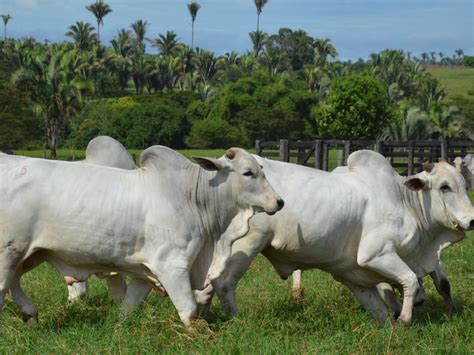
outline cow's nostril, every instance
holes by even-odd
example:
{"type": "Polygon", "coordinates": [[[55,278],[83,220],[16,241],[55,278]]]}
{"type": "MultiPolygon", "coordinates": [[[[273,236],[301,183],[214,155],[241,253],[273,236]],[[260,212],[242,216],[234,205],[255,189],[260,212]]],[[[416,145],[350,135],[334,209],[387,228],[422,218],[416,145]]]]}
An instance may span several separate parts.
{"type": "Polygon", "coordinates": [[[469,226],[470,229],[474,229],[474,220],[471,220],[469,226]]]}
{"type": "Polygon", "coordinates": [[[281,209],[283,208],[284,204],[284,200],[280,199],[278,199],[277,202],[278,208],[281,209]]]}

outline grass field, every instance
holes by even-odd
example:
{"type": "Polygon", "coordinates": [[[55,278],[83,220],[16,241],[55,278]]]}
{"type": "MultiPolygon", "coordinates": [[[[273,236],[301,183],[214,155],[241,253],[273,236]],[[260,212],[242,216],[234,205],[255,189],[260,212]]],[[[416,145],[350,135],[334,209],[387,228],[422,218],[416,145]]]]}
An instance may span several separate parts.
{"type": "Polygon", "coordinates": [[[449,68],[445,67],[428,67],[427,70],[431,73],[446,86],[447,98],[458,95],[468,96],[469,92],[474,93],[474,68],[462,67],[449,68]]]}
{"type": "MultiPolygon", "coordinates": [[[[193,334],[184,329],[170,300],[155,294],[150,295],[143,306],[125,317],[111,299],[102,280],[91,278],[89,296],[81,303],[67,304],[67,289],[58,273],[48,265],[44,264],[23,277],[23,287],[40,311],[39,325],[24,326],[16,306],[7,298],[0,324],[0,353],[114,352],[221,353],[418,353],[437,353],[468,354],[474,352],[474,232],[470,232],[464,240],[448,249],[443,255],[445,270],[450,278],[454,299],[462,310],[451,319],[445,315],[443,301],[436,292],[431,281],[426,280],[427,301],[415,309],[413,326],[407,327],[376,324],[360,306],[348,289],[341,286],[325,273],[318,271],[305,272],[302,277],[305,288],[305,301],[297,305],[291,298],[291,282],[281,281],[269,263],[262,256],[258,257],[240,283],[237,294],[241,315],[236,319],[230,319],[216,302],[206,321],[199,320],[193,334]]],[[[213,152],[205,151],[184,152],[199,155],[221,155],[224,150],[213,152]]]]}

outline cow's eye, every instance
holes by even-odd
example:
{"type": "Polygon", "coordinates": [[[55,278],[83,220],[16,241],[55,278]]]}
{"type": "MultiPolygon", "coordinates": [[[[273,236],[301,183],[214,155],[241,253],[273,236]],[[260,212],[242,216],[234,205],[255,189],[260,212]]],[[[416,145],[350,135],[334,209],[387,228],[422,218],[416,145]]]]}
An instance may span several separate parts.
{"type": "Polygon", "coordinates": [[[452,191],[450,187],[446,184],[445,184],[441,186],[440,189],[443,193],[452,191]]]}
{"type": "Polygon", "coordinates": [[[249,170],[250,171],[246,171],[245,173],[242,174],[245,176],[254,176],[253,172],[249,170]]]}

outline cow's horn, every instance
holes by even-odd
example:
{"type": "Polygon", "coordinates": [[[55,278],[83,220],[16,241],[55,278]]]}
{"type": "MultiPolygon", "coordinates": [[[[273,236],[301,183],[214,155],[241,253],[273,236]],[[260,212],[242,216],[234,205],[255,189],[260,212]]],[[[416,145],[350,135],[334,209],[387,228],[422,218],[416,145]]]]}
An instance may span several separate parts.
{"type": "Polygon", "coordinates": [[[422,165],[423,170],[429,173],[433,170],[434,166],[434,164],[427,162],[423,162],[422,165]]]}
{"type": "Polygon", "coordinates": [[[236,155],[236,151],[232,148],[231,148],[227,150],[225,156],[227,158],[230,160],[234,159],[236,155]]]}

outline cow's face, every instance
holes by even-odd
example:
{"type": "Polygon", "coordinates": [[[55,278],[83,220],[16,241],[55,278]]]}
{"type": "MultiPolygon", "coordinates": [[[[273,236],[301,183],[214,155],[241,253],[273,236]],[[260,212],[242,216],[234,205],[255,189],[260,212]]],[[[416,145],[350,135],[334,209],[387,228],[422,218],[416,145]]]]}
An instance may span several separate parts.
{"type": "Polygon", "coordinates": [[[474,209],[468,197],[466,190],[466,184],[464,179],[460,172],[454,167],[444,162],[426,165],[424,171],[412,177],[408,178],[405,183],[411,190],[423,190],[430,195],[430,200],[429,213],[436,222],[448,228],[452,229],[465,231],[474,229],[474,209]]]}
{"type": "Polygon", "coordinates": [[[245,208],[251,205],[255,211],[264,211],[270,214],[275,213],[283,207],[284,203],[280,196],[274,190],[267,180],[261,166],[258,163],[251,155],[244,150],[237,148],[230,148],[223,157],[218,159],[194,157],[197,163],[207,170],[217,170],[218,174],[224,178],[231,191],[232,199],[237,201],[238,205],[245,208]]]}

